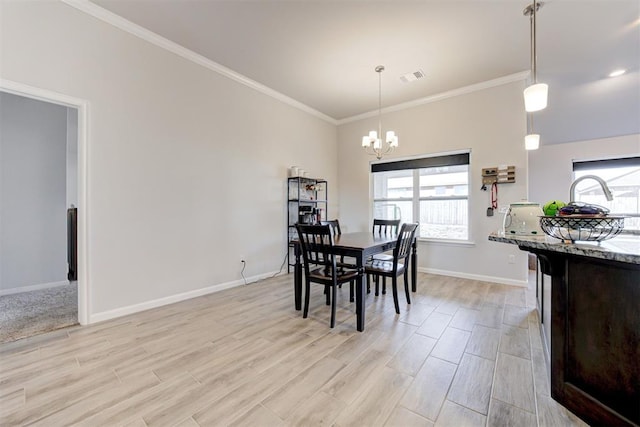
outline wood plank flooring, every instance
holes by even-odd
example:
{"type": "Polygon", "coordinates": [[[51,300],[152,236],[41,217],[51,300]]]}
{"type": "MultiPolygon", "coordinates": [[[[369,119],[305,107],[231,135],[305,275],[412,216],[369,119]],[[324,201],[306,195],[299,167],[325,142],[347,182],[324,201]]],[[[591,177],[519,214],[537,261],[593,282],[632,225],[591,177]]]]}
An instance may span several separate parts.
{"type": "Polygon", "coordinates": [[[309,319],[293,309],[293,275],[282,276],[87,327],[75,327],[0,346],[0,426],[44,425],[113,426],[327,426],[583,426],[582,422],[549,397],[549,386],[537,321],[534,290],[428,274],[420,273],[411,306],[401,302],[401,314],[396,316],[391,295],[366,296],[366,329],[362,334],[355,330],[354,304],[349,303],[347,286],[339,291],[336,328],[329,329],[330,312],[320,286],[313,286],[309,319]]]}

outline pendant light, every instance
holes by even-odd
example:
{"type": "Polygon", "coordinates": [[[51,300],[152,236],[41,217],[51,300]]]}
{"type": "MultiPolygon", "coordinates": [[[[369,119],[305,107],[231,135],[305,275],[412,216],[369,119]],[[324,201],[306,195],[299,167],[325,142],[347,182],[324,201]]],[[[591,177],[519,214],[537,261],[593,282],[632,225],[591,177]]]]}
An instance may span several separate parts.
{"type": "Polygon", "coordinates": [[[530,112],[539,111],[547,107],[548,85],[546,84],[537,82],[537,63],[536,40],[536,15],[538,10],[542,7],[543,3],[534,0],[532,4],[528,6],[524,9],[523,14],[530,17],[530,30],[531,52],[531,67],[533,83],[524,90],[525,111],[530,112]]]}
{"type": "Polygon", "coordinates": [[[535,150],[539,149],[540,135],[533,132],[533,115],[528,113],[529,131],[525,138],[525,150],[535,150]]]}
{"type": "Polygon", "coordinates": [[[398,138],[394,131],[386,131],[385,145],[383,148],[382,137],[382,129],[381,120],[382,112],[381,77],[381,73],[385,69],[383,65],[379,65],[375,69],[379,77],[379,89],[378,130],[372,130],[366,135],[362,137],[362,147],[366,150],[368,154],[373,155],[379,160],[386,154],[394,150],[398,145],[398,138]]]}

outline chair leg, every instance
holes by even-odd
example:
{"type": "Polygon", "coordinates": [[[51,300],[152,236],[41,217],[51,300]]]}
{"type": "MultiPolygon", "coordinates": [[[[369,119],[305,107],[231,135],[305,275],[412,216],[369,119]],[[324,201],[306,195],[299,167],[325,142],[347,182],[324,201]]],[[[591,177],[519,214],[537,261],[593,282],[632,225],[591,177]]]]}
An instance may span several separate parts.
{"type": "Polygon", "coordinates": [[[332,291],[331,314],[330,328],[334,328],[335,324],[336,310],[336,295],[337,287],[338,286],[334,285],[331,287],[332,291]]]}
{"type": "Polygon", "coordinates": [[[308,317],[309,303],[310,295],[309,297],[310,291],[310,283],[307,279],[305,282],[305,301],[304,305],[303,318],[307,318],[308,317]]]}
{"type": "Polygon", "coordinates": [[[371,276],[370,274],[367,274],[367,288],[366,290],[367,294],[370,294],[371,288],[370,290],[371,276]]]}
{"type": "Polygon", "coordinates": [[[382,294],[386,294],[386,278],[384,275],[382,278],[382,294]]]}
{"type": "Polygon", "coordinates": [[[375,281],[375,296],[379,296],[379,275],[375,275],[374,277],[375,281]]]}
{"type": "Polygon", "coordinates": [[[404,274],[404,282],[405,292],[407,303],[407,304],[411,304],[410,293],[409,288],[408,271],[409,270],[405,269],[404,274]]]}
{"type": "Polygon", "coordinates": [[[394,301],[395,309],[397,314],[400,314],[399,304],[398,300],[397,289],[397,276],[392,277],[392,290],[394,301]]]}
{"type": "Polygon", "coordinates": [[[350,302],[354,302],[354,288],[355,284],[353,280],[350,283],[350,294],[349,292],[350,298],[350,302]]]}
{"type": "Polygon", "coordinates": [[[330,305],[331,303],[331,297],[329,285],[325,285],[326,304],[326,305],[330,305]]]}

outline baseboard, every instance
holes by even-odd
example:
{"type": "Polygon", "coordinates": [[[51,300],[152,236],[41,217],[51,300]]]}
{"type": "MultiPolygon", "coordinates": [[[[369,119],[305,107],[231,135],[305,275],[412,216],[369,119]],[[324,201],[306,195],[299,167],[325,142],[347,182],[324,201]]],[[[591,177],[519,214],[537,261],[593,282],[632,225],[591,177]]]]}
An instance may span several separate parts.
{"type": "Polygon", "coordinates": [[[522,287],[528,287],[528,281],[523,281],[498,277],[473,274],[444,270],[420,267],[419,266],[418,271],[421,272],[433,274],[467,279],[488,282],[508,285],[522,287]]]}
{"type": "MultiPolygon", "coordinates": [[[[133,314],[155,308],[183,301],[201,296],[218,292],[223,290],[245,285],[245,279],[240,279],[208,287],[182,293],[162,298],[99,313],[90,314],[89,319],[89,324],[100,322],[133,314]]],[[[248,285],[263,279],[274,276],[278,272],[274,271],[246,278],[246,282],[248,285]]]]}
{"type": "Polygon", "coordinates": [[[52,282],[34,285],[13,288],[0,290],[0,296],[15,294],[20,293],[40,290],[62,286],[68,285],[71,283],[67,280],[64,281],[52,282]]]}
{"type": "MultiPolygon", "coordinates": [[[[266,273],[203,288],[162,298],[120,308],[103,312],[91,314],[89,317],[89,324],[100,322],[133,314],[155,308],[175,303],[228,289],[253,283],[260,280],[271,277],[279,272],[276,271],[266,273]]],[[[426,273],[481,281],[523,287],[527,287],[527,281],[520,281],[509,279],[443,270],[419,267],[418,271],[426,273]]]]}

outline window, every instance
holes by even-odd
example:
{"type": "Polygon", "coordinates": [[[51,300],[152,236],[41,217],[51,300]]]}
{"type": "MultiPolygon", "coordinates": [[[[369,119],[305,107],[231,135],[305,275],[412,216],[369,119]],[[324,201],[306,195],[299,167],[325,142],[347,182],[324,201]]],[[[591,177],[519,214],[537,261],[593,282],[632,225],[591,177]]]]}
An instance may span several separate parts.
{"type": "Polygon", "coordinates": [[[422,238],[465,241],[469,239],[468,220],[469,172],[469,153],[447,155],[383,163],[372,164],[373,197],[373,218],[399,219],[403,222],[419,222],[418,236],[422,238]]]}
{"type": "Polygon", "coordinates": [[[587,175],[594,175],[603,179],[613,194],[613,201],[607,201],[598,182],[592,179],[585,179],[577,184],[575,190],[575,200],[582,202],[603,206],[609,209],[611,214],[627,216],[625,220],[625,229],[640,230],[640,157],[631,157],[627,158],[586,161],[577,161],[573,162],[574,180],[587,175]]]}

